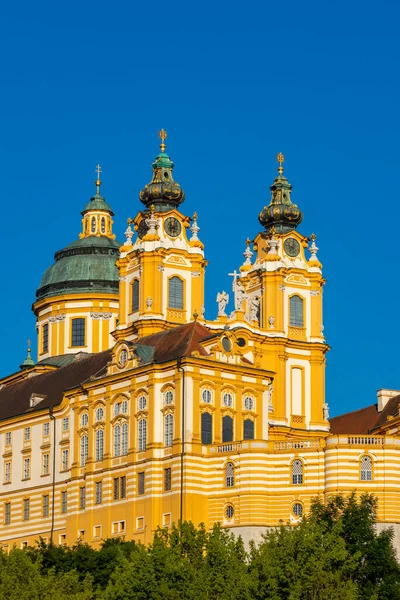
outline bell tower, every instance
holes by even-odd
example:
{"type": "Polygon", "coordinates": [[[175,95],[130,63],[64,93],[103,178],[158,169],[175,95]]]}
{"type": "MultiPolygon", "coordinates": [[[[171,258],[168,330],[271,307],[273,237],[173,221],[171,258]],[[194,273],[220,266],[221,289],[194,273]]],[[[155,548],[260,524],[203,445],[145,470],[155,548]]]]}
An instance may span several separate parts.
{"type": "Polygon", "coordinates": [[[193,314],[201,314],[204,303],[204,274],[206,263],[204,256],[203,245],[198,236],[199,229],[196,212],[190,219],[180,211],[180,205],[185,201],[185,193],[173,176],[174,164],[166,152],[166,143],[167,134],[163,128],[159,133],[161,141],[159,153],[152,165],[153,175],[151,182],[140,191],[139,198],[145,208],[138,213],[134,219],[128,219],[128,226],[125,234],[126,240],[120,251],[120,258],[117,264],[120,275],[120,310],[119,323],[115,337],[126,339],[145,336],[170,327],[186,323],[194,319],[193,314]]]}

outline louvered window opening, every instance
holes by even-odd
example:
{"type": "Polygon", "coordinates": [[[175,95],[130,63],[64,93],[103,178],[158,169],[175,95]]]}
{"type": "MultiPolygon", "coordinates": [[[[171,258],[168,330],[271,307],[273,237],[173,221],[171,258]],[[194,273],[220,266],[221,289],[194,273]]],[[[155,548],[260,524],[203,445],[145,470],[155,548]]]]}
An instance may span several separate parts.
{"type": "Polygon", "coordinates": [[[135,312],[139,310],[139,280],[135,279],[132,284],[132,307],[131,305],[132,312],[135,312]]]}
{"type": "Polygon", "coordinates": [[[304,327],[303,306],[303,299],[298,296],[292,296],[290,299],[290,325],[296,327],[304,327]]]}
{"type": "Polygon", "coordinates": [[[173,277],[169,280],[168,299],[168,304],[169,308],[182,309],[184,308],[183,299],[183,281],[178,277],[173,277]]]}

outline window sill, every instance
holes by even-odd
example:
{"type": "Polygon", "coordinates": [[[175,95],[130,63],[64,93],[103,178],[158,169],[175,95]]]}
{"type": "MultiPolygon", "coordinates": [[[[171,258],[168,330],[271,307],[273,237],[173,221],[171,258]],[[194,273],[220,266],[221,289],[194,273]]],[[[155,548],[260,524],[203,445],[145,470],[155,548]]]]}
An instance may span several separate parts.
{"type": "Polygon", "coordinates": [[[50,476],[50,472],[46,473],[43,473],[39,476],[43,477],[46,477],[50,476]]]}
{"type": "Polygon", "coordinates": [[[11,481],[5,481],[4,480],[3,485],[9,485],[13,482],[11,481]]]}

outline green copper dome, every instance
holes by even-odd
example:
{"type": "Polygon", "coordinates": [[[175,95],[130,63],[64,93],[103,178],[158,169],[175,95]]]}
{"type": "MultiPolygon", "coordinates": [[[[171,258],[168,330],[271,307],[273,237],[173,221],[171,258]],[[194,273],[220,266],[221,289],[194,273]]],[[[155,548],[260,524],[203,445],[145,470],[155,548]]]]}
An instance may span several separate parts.
{"type": "Polygon", "coordinates": [[[113,213],[110,207],[100,193],[101,180],[96,179],[96,194],[91,199],[82,212],[84,218],[83,232],[79,239],[70,244],[55,254],[55,263],[48,268],[42,277],[39,287],[36,292],[37,300],[57,295],[79,293],[106,293],[117,294],[119,287],[119,275],[116,264],[119,254],[120,243],[113,238],[111,217],[113,213]],[[84,216],[89,211],[93,215],[89,218],[84,216]],[[105,210],[109,215],[103,216],[105,210]],[[94,224],[93,230],[91,224],[92,220],[94,224]]]}
{"type": "Polygon", "coordinates": [[[173,172],[174,164],[165,152],[165,140],[167,136],[165,131],[161,130],[159,135],[162,140],[160,145],[161,151],[157,156],[152,165],[153,173],[152,181],[148,184],[140,191],[139,196],[142,203],[148,208],[153,204],[156,212],[166,212],[178,207],[185,200],[185,193],[178,183],[173,180],[173,172]]]}
{"type": "Polygon", "coordinates": [[[279,175],[275,179],[270,189],[272,195],[270,204],[263,209],[259,215],[259,221],[265,228],[267,232],[274,226],[276,233],[286,233],[296,228],[298,224],[302,221],[303,215],[296,204],[292,203],[291,198],[292,185],[288,182],[287,178],[283,175],[283,169],[282,165],[284,158],[281,153],[277,155],[277,159],[280,164],[278,171],[279,175]]]}

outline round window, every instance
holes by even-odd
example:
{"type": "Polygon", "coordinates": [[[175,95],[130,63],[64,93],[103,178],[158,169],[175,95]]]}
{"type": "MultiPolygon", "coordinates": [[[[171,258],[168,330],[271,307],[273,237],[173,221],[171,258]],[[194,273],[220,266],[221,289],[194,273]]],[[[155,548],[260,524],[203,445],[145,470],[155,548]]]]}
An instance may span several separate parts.
{"type": "Polygon", "coordinates": [[[166,392],[164,396],[164,402],[167,406],[168,405],[172,404],[173,400],[173,392],[169,390],[169,391],[166,392]]]}
{"type": "Polygon", "coordinates": [[[233,405],[233,398],[231,394],[229,393],[225,393],[223,397],[223,404],[227,407],[232,407],[233,405]]]}
{"type": "Polygon", "coordinates": [[[119,362],[121,366],[124,366],[126,363],[128,359],[128,352],[126,349],[122,349],[119,355],[119,362]]]}
{"type": "Polygon", "coordinates": [[[104,415],[104,411],[102,407],[100,407],[96,409],[95,415],[96,421],[101,421],[103,419],[104,415]]]}
{"type": "Polygon", "coordinates": [[[237,339],[237,343],[239,347],[244,347],[246,344],[246,340],[242,337],[240,337],[237,339]]]}
{"type": "Polygon", "coordinates": [[[81,425],[82,427],[86,427],[88,424],[88,419],[89,421],[88,415],[87,413],[83,413],[81,416],[81,425]]]}
{"type": "Polygon", "coordinates": [[[234,515],[234,508],[232,505],[228,505],[225,510],[225,514],[227,519],[232,519],[234,515]]]}
{"type": "Polygon", "coordinates": [[[212,400],[212,395],[210,390],[206,389],[202,391],[202,401],[205,403],[210,404],[212,400]]]}
{"type": "Polygon", "coordinates": [[[254,402],[253,398],[249,397],[246,397],[244,400],[244,405],[246,410],[253,410],[254,408],[254,402]]]}
{"type": "Polygon", "coordinates": [[[293,514],[297,517],[301,517],[303,513],[303,507],[301,503],[295,503],[292,508],[293,514]]]}
{"type": "Polygon", "coordinates": [[[141,396],[138,400],[138,408],[139,410],[143,410],[145,409],[147,404],[147,400],[145,396],[141,396]]]}
{"type": "Polygon", "coordinates": [[[225,351],[226,352],[230,352],[232,348],[232,344],[229,338],[227,337],[223,337],[222,340],[222,346],[225,351]]]}

